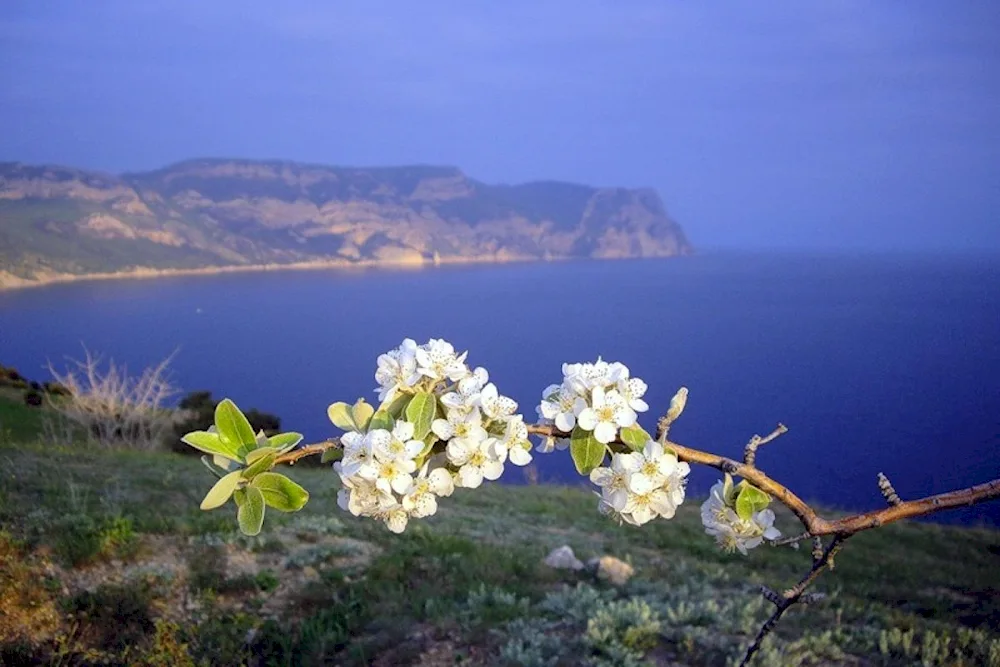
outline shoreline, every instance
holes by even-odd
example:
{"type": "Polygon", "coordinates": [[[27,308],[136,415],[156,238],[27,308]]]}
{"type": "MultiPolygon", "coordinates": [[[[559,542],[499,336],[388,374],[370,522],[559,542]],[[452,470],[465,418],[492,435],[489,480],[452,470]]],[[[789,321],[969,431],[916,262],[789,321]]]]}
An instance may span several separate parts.
{"type": "Polygon", "coordinates": [[[51,273],[35,279],[24,279],[0,270],[0,292],[87,281],[149,279],[166,277],[278,271],[287,271],[383,268],[423,268],[449,264],[489,263],[494,264],[533,261],[555,261],[528,257],[520,258],[496,258],[470,257],[443,259],[439,262],[427,261],[423,262],[380,260],[342,261],[338,260],[314,260],[281,264],[277,263],[158,269],[147,267],[141,267],[126,271],[79,274],[51,273]]]}
{"type": "Polygon", "coordinates": [[[41,273],[41,277],[33,279],[22,278],[0,269],[0,292],[87,281],[148,279],[165,277],[277,271],[342,270],[377,268],[400,269],[418,269],[448,265],[524,263],[529,262],[558,262],[579,259],[606,260],[639,259],[662,259],[682,257],[691,253],[682,253],[652,257],[592,257],[586,258],[560,257],[510,256],[505,257],[485,256],[452,257],[421,261],[363,260],[354,261],[338,260],[314,260],[281,264],[277,263],[160,269],[141,267],[126,271],[91,273],[87,274],[41,273]]]}

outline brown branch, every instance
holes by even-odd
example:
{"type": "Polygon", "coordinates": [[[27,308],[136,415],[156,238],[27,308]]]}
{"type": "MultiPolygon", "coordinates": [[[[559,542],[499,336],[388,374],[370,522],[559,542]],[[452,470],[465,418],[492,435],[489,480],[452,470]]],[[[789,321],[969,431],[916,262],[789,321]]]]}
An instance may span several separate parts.
{"type": "Polygon", "coordinates": [[[787,610],[796,604],[813,602],[818,599],[815,594],[806,595],[805,591],[824,570],[833,567],[833,558],[842,547],[844,541],[850,536],[844,535],[837,535],[809,571],[796,585],[779,596],[768,588],[762,586],[762,595],[776,607],[773,613],[762,625],[753,642],[748,648],[740,667],[748,665],[761,646],[763,641],[773,630],[777,623],[787,610]]]}
{"type": "Polygon", "coordinates": [[[787,427],[783,424],[779,423],[775,429],[768,435],[764,437],[755,434],[746,445],[744,455],[744,462],[748,465],[754,466],[757,448],[774,440],[788,431],[787,427]]]}
{"type": "MultiPolygon", "coordinates": [[[[762,595],[777,607],[764,623],[746,653],[740,667],[748,665],[766,638],[786,611],[796,604],[810,603],[822,598],[822,594],[804,592],[824,571],[834,567],[834,557],[849,537],[857,533],[904,519],[922,516],[952,508],[974,504],[1000,498],[1000,478],[968,488],[903,502],[885,476],[879,474],[879,487],[889,506],[880,510],[853,515],[836,520],[827,520],[785,486],[771,478],[755,466],[755,450],[788,430],[781,424],[767,437],[754,436],[746,447],[744,462],[686,447],[666,438],[671,419],[660,419],[657,437],[666,446],[672,449],[681,461],[708,466],[743,478],[783,504],[797,517],[806,529],[805,533],[776,541],[772,544],[795,544],[810,537],[814,540],[812,568],[796,585],[780,596],[768,587],[762,587],[762,595]],[[822,538],[826,535],[834,535],[833,540],[824,548],[822,538]]],[[[528,425],[528,432],[548,437],[568,438],[569,434],[546,425],[528,425]]]]}
{"type": "Polygon", "coordinates": [[[275,465],[282,464],[287,464],[292,465],[299,459],[318,454],[321,454],[326,451],[341,446],[339,438],[333,438],[319,443],[303,446],[281,455],[275,459],[275,465]]]}
{"type": "MultiPolygon", "coordinates": [[[[666,438],[668,427],[676,415],[669,414],[660,421],[658,437],[663,444],[671,449],[681,461],[703,465],[743,478],[783,504],[796,516],[806,529],[804,533],[773,542],[773,544],[795,544],[810,537],[814,539],[813,562],[810,570],[795,586],[779,595],[769,588],[762,587],[762,595],[775,605],[775,610],[763,624],[743,659],[740,667],[747,666],[786,611],[796,604],[813,602],[823,597],[820,593],[805,594],[807,590],[824,571],[834,567],[834,557],[848,538],[857,533],[898,521],[1000,498],[1000,478],[968,488],[902,502],[884,475],[879,475],[879,487],[890,506],[885,508],[828,521],[785,486],[772,478],[755,466],[755,452],[758,447],[773,440],[788,430],[781,424],[769,435],[763,438],[755,435],[746,447],[744,462],[680,445],[666,438]],[[833,535],[833,540],[824,548],[822,536],[833,535]]],[[[341,446],[339,439],[334,439],[301,447],[278,457],[275,464],[293,464],[300,459],[341,446]]],[[[530,424],[526,427],[530,434],[566,439],[571,436],[550,425],[530,424]]],[[[686,396],[679,393],[672,411],[679,414],[686,396]]],[[[617,446],[628,446],[616,440],[617,446]]]]}
{"type": "MultiPolygon", "coordinates": [[[[1000,497],[1000,478],[976,486],[908,501],[879,510],[846,517],[836,520],[826,520],[784,485],[770,477],[758,468],[726,457],[683,446],[678,443],[667,440],[664,444],[673,450],[681,461],[708,466],[743,478],[783,504],[798,518],[811,536],[845,534],[849,535],[904,519],[917,517],[952,508],[975,504],[1000,497]]],[[[553,425],[528,425],[529,433],[548,437],[569,438],[570,434],[558,431],[553,425]]]]}

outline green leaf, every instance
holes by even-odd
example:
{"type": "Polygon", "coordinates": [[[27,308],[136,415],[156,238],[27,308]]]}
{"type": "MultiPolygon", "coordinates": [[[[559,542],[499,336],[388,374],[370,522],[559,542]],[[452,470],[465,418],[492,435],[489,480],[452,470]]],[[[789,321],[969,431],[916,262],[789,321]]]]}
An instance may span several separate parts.
{"type": "Polygon", "coordinates": [[[354,421],[351,408],[349,405],[343,402],[336,402],[328,407],[328,416],[332,423],[339,428],[345,431],[357,431],[358,429],[354,421]]]}
{"type": "Polygon", "coordinates": [[[343,449],[338,447],[339,448],[332,448],[324,451],[321,456],[321,463],[328,463],[340,460],[343,456],[343,449]]]}
{"type": "Polygon", "coordinates": [[[368,431],[382,429],[391,431],[395,425],[395,420],[391,414],[386,410],[380,409],[373,415],[368,425],[368,431]]]}
{"type": "Polygon", "coordinates": [[[595,468],[599,467],[603,461],[605,456],[606,446],[595,438],[592,431],[588,431],[576,426],[571,434],[570,453],[579,474],[588,475],[595,468]]]}
{"type": "Polygon", "coordinates": [[[209,454],[222,456],[238,461],[237,446],[225,441],[220,438],[219,434],[205,431],[197,431],[186,434],[181,438],[182,442],[196,449],[209,454]]]}
{"type": "Polygon", "coordinates": [[[268,438],[268,445],[277,450],[280,455],[289,451],[299,444],[303,438],[302,434],[294,432],[288,432],[274,435],[268,438]]]}
{"type": "Polygon", "coordinates": [[[204,455],[199,458],[203,464],[217,478],[221,479],[226,473],[226,471],[213,463],[213,458],[206,455],[204,455]]]}
{"type": "Polygon", "coordinates": [[[429,432],[423,439],[424,447],[416,458],[422,462],[432,451],[435,445],[439,440],[438,436],[433,432],[429,432]]]}
{"type": "Polygon", "coordinates": [[[362,399],[359,399],[354,405],[351,412],[353,421],[359,431],[364,432],[369,428],[369,422],[376,410],[362,399]]]}
{"type": "Polygon", "coordinates": [[[246,535],[253,536],[260,533],[264,517],[265,505],[263,493],[252,485],[240,490],[236,497],[243,499],[237,501],[238,507],[238,522],[240,530],[246,535]]]}
{"type": "Polygon", "coordinates": [[[227,398],[220,402],[216,407],[214,419],[216,427],[223,441],[228,441],[236,451],[244,447],[249,451],[256,448],[256,437],[248,420],[232,400],[227,398]]]}
{"type": "Polygon", "coordinates": [[[248,458],[248,466],[241,471],[244,479],[250,480],[260,474],[269,470],[273,467],[277,455],[274,451],[270,451],[258,456],[253,456],[258,453],[255,450],[248,458]],[[253,457],[252,463],[249,457],[253,457]]]}
{"type": "Polygon", "coordinates": [[[385,402],[380,406],[380,410],[384,410],[397,419],[404,414],[405,410],[412,399],[414,395],[406,393],[401,393],[390,401],[385,402]]]}
{"type": "Polygon", "coordinates": [[[723,491],[723,499],[726,505],[733,508],[735,505],[737,494],[738,493],[734,485],[732,477],[729,473],[725,473],[723,491]]]}
{"type": "Polygon", "coordinates": [[[753,514],[766,508],[770,501],[770,497],[764,492],[748,483],[745,480],[739,484],[740,489],[736,499],[735,508],[738,516],[744,520],[749,520],[753,514]]]}
{"type": "Polygon", "coordinates": [[[433,394],[426,392],[418,392],[413,398],[407,406],[405,412],[408,421],[412,423],[414,427],[414,439],[424,439],[430,431],[436,409],[436,399],[433,394]]]}
{"type": "Polygon", "coordinates": [[[283,512],[294,512],[299,510],[305,505],[309,498],[308,492],[299,485],[283,475],[271,472],[266,472],[256,476],[251,483],[252,487],[260,490],[267,505],[283,512]]]}
{"type": "Polygon", "coordinates": [[[650,434],[637,424],[633,426],[621,429],[620,434],[620,439],[624,442],[634,451],[640,451],[645,447],[646,443],[652,439],[650,434]]]}
{"type": "Polygon", "coordinates": [[[241,471],[235,471],[226,475],[219,479],[206,495],[200,506],[200,510],[209,510],[217,508],[226,503],[236,490],[241,479],[241,471]]]}

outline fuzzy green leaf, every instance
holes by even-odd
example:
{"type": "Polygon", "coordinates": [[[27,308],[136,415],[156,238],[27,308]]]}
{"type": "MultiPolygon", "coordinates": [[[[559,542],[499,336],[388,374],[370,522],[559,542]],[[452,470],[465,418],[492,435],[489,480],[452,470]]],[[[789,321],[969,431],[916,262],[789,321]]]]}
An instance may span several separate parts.
{"type": "Polygon", "coordinates": [[[577,425],[571,434],[570,453],[579,474],[588,475],[594,469],[600,466],[605,456],[606,446],[594,437],[593,432],[582,429],[577,425]]]}
{"type": "Polygon", "coordinates": [[[241,471],[244,479],[250,480],[262,473],[270,470],[273,466],[277,455],[275,451],[267,451],[261,455],[257,455],[258,450],[248,455],[248,466],[241,471]]]}
{"type": "Polygon", "coordinates": [[[357,431],[358,429],[354,421],[352,413],[351,406],[343,402],[336,402],[328,407],[328,416],[332,423],[339,428],[345,431],[357,431]]]}
{"type": "Polygon", "coordinates": [[[382,429],[391,431],[395,425],[395,420],[391,414],[386,410],[382,410],[380,409],[373,415],[368,425],[368,430],[382,429]]]}
{"type": "Polygon", "coordinates": [[[353,421],[359,431],[364,432],[369,428],[369,423],[376,410],[362,399],[359,399],[354,405],[351,411],[353,421]]]}
{"type": "Polygon", "coordinates": [[[216,428],[222,439],[229,442],[238,452],[241,448],[245,448],[249,451],[256,448],[256,437],[248,420],[232,400],[227,398],[220,402],[216,407],[214,418],[216,428]]]}
{"type": "Polygon", "coordinates": [[[324,451],[321,456],[321,463],[331,463],[340,460],[343,456],[343,449],[338,447],[339,448],[332,448],[324,451]]]}
{"type": "Polygon", "coordinates": [[[392,399],[382,403],[379,410],[385,410],[392,416],[398,419],[405,411],[413,397],[413,394],[401,393],[392,399]]]}
{"type": "Polygon", "coordinates": [[[201,503],[200,509],[207,510],[218,508],[227,502],[237,488],[241,479],[241,471],[235,471],[224,476],[216,482],[214,486],[210,489],[201,503]]]}
{"type": "Polygon", "coordinates": [[[308,492],[299,485],[283,475],[271,472],[265,472],[255,477],[250,486],[260,490],[267,505],[283,512],[294,512],[299,510],[305,505],[309,498],[308,492]]]}
{"type": "Polygon", "coordinates": [[[264,497],[260,490],[251,486],[240,490],[236,497],[243,500],[237,500],[238,507],[238,522],[240,530],[246,535],[253,536],[260,533],[263,521],[265,509],[264,497]]]}
{"type": "Polygon", "coordinates": [[[425,392],[418,392],[413,398],[407,406],[405,412],[408,421],[412,423],[414,427],[413,439],[424,439],[430,431],[436,409],[436,398],[433,394],[425,392]]]}
{"type": "Polygon", "coordinates": [[[740,489],[736,499],[735,508],[738,516],[744,520],[749,520],[754,514],[766,508],[770,501],[770,497],[763,491],[751,485],[744,480],[740,485],[740,489]]]}
{"type": "Polygon", "coordinates": [[[237,446],[225,441],[220,438],[219,434],[206,431],[197,431],[186,434],[181,438],[182,442],[192,447],[208,454],[221,456],[238,461],[237,446]]]}
{"type": "Polygon", "coordinates": [[[645,431],[642,427],[637,424],[633,426],[621,429],[620,434],[620,439],[624,442],[634,451],[640,451],[645,447],[646,443],[652,439],[649,433],[645,431]]]}
{"type": "Polygon", "coordinates": [[[274,448],[281,454],[288,452],[299,444],[303,438],[302,434],[294,432],[276,434],[268,438],[268,445],[274,448]]]}

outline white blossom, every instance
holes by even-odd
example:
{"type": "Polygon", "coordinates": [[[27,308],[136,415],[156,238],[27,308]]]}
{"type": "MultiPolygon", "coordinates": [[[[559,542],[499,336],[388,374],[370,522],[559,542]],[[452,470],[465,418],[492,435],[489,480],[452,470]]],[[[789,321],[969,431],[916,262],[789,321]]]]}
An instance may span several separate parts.
{"type": "Polygon", "coordinates": [[[528,439],[528,432],[522,416],[509,417],[506,423],[502,444],[506,449],[510,460],[514,465],[523,466],[529,464],[533,458],[530,453],[531,445],[528,439]]]}
{"type": "Polygon", "coordinates": [[[455,382],[467,377],[470,372],[464,362],[467,353],[457,355],[451,343],[441,339],[431,339],[428,343],[417,348],[415,352],[418,373],[434,380],[441,380],[445,379],[455,382]]]}
{"type": "Polygon", "coordinates": [[[376,457],[382,460],[411,460],[418,456],[425,446],[424,441],[413,439],[414,428],[412,423],[400,420],[396,422],[392,431],[374,430],[368,434],[371,438],[373,452],[376,457]]]}
{"type": "Polygon", "coordinates": [[[432,422],[432,432],[442,440],[471,445],[484,441],[488,436],[486,429],[482,426],[482,417],[478,411],[467,413],[455,411],[449,413],[447,419],[437,419],[432,422]]]}
{"type": "Polygon", "coordinates": [[[629,492],[625,506],[622,511],[623,515],[629,515],[636,525],[642,525],[659,516],[669,519],[673,517],[676,510],[675,506],[671,503],[668,494],[661,488],[657,487],[649,489],[642,493],[629,492]]]}
{"type": "Polygon", "coordinates": [[[489,383],[484,386],[479,395],[479,405],[484,415],[490,419],[504,419],[514,414],[517,409],[517,403],[508,397],[499,395],[496,387],[493,383],[489,383]]]}
{"type": "Polygon", "coordinates": [[[482,389],[488,382],[488,373],[483,367],[477,367],[469,376],[460,380],[454,390],[443,394],[440,400],[448,412],[455,411],[465,414],[479,409],[479,396],[482,389]]]}
{"type": "Polygon", "coordinates": [[[361,469],[373,461],[372,441],[366,436],[356,432],[346,432],[340,439],[344,454],[340,461],[335,462],[333,466],[335,471],[345,480],[358,474],[361,469]]]}
{"type": "Polygon", "coordinates": [[[355,477],[342,479],[343,486],[338,492],[338,504],[343,510],[348,511],[355,516],[360,516],[368,514],[376,510],[379,503],[379,494],[372,482],[355,477]]]}
{"type": "Polygon", "coordinates": [[[725,496],[725,483],[720,481],[712,487],[709,497],[701,507],[701,518],[707,534],[715,538],[720,547],[727,551],[737,551],[746,556],[749,550],[757,547],[765,540],[774,540],[781,536],[780,531],[772,525],[776,517],[771,509],[764,509],[755,513],[747,520],[742,519],[733,508],[727,504],[725,496]]]}
{"type": "Polygon", "coordinates": [[[649,440],[642,451],[635,454],[637,466],[629,481],[629,490],[636,493],[644,493],[652,489],[664,486],[667,480],[676,470],[679,464],[677,458],[672,453],[665,451],[663,446],[657,441],[649,440]]]}
{"type": "Polygon", "coordinates": [[[540,438],[536,450],[538,453],[547,454],[551,453],[556,450],[563,451],[567,449],[570,445],[570,440],[566,438],[557,438],[550,436],[545,436],[540,438]]]}
{"type": "Polygon", "coordinates": [[[405,339],[399,348],[390,351],[378,357],[375,379],[379,386],[377,390],[380,402],[393,398],[398,390],[413,387],[422,377],[417,368],[416,354],[417,348],[415,341],[411,339],[405,339]]]}
{"type": "Polygon", "coordinates": [[[617,381],[617,390],[630,408],[636,412],[644,412],[648,410],[649,406],[642,398],[645,394],[648,388],[645,382],[638,378],[631,378],[617,381]]]}
{"type": "Polygon", "coordinates": [[[391,433],[380,428],[367,434],[365,439],[373,442],[372,448],[374,454],[373,461],[359,470],[358,475],[364,479],[374,482],[377,489],[383,493],[390,494],[394,491],[401,494],[408,489],[412,481],[412,475],[416,469],[416,463],[410,458],[394,456],[389,444],[393,438],[391,433]]]}
{"type": "Polygon", "coordinates": [[[454,489],[454,482],[449,472],[441,467],[427,473],[426,465],[420,475],[415,479],[403,497],[402,502],[403,507],[415,518],[421,518],[435,514],[437,510],[437,496],[450,496],[454,489]]]}
{"type": "Polygon", "coordinates": [[[620,512],[624,510],[628,498],[630,477],[639,468],[639,462],[635,454],[629,453],[616,453],[611,456],[611,467],[598,467],[590,472],[590,481],[602,489],[601,496],[615,511],[620,512]]]}
{"type": "Polygon", "coordinates": [[[615,440],[619,427],[630,427],[636,423],[636,414],[627,404],[616,390],[605,391],[603,387],[598,386],[591,389],[591,400],[589,406],[580,410],[577,416],[577,424],[582,430],[593,431],[594,436],[598,441],[606,444],[615,440]]]}
{"type": "Polygon", "coordinates": [[[542,402],[537,409],[540,417],[553,423],[560,432],[568,433],[572,431],[576,424],[576,415],[587,407],[587,403],[584,398],[576,394],[570,386],[564,385],[552,385],[546,391],[542,402]]]}
{"type": "Polygon", "coordinates": [[[498,479],[503,472],[503,463],[506,457],[506,448],[494,438],[489,438],[481,442],[475,443],[453,440],[448,443],[446,451],[450,462],[458,467],[457,485],[466,488],[478,488],[484,479],[492,481],[498,479]]]}

